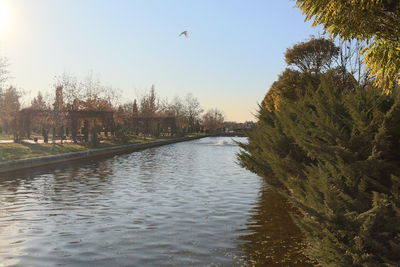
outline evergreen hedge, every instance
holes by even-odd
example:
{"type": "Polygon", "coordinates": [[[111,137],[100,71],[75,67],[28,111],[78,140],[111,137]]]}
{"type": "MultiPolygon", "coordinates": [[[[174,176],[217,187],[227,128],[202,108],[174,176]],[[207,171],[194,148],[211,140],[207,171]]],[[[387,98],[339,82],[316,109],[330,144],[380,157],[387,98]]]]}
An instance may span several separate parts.
{"type": "Polygon", "coordinates": [[[344,86],[333,73],[318,74],[318,83],[313,82],[303,86],[300,97],[280,100],[280,108],[275,110],[260,107],[258,125],[248,132],[249,142],[241,145],[243,151],[238,155],[241,165],[263,177],[270,186],[288,198],[300,210],[300,215],[293,215],[297,224],[304,233],[308,246],[306,253],[309,257],[324,266],[399,266],[400,257],[400,95],[396,92],[382,95],[382,91],[372,87],[365,89],[358,88],[354,82],[352,86],[344,86]]]}

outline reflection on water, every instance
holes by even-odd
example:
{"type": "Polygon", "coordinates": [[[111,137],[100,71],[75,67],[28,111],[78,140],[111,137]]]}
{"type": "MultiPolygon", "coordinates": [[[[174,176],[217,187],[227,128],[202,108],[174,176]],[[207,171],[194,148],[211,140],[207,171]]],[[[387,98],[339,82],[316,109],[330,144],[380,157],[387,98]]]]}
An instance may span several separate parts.
{"type": "Polygon", "coordinates": [[[253,213],[247,227],[241,239],[243,240],[242,249],[244,249],[246,262],[251,266],[313,266],[307,258],[302,253],[305,247],[300,230],[294,224],[288,212],[293,211],[291,205],[280,195],[263,186],[257,206],[253,208],[253,213]]]}
{"type": "Polygon", "coordinates": [[[52,266],[56,265],[81,266],[240,266],[273,256],[275,260],[281,261],[281,254],[302,262],[302,256],[292,247],[297,247],[298,239],[286,239],[276,232],[284,228],[287,233],[291,233],[287,219],[282,219],[281,208],[272,208],[283,204],[281,199],[268,199],[268,193],[262,193],[268,200],[257,203],[257,197],[261,187],[260,179],[235,164],[235,154],[239,149],[230,138],[206,138],[200,140],[176,144],[113,157],[65,165],[58,169],[39,169],[0,176],[0,266],[52,266]],[[277,228],[273,222],[278,216],[282,228],[277,228]],[[259,246],[264,238],[269,248],[263,249],[259,246]],[[275,244],[272,239],[281,241],[275,244]],[[268,207],[261,210],[260,205],[268,207]]]}

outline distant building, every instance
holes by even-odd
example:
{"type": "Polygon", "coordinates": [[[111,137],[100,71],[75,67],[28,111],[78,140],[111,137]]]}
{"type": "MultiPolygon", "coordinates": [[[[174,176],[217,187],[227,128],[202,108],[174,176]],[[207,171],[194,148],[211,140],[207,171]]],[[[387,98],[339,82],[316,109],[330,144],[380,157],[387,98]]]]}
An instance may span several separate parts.
{"type": "Polygon", "coordinates": [[[256,125],[255,123],[251,121],[247,121],[243,123],[233,122],[231,122],[227,121],[229,122],[224,122],[224,125],[225,133],[234,133],[243,134],[243,131],[251,128],[255,126],[256,125]]]}

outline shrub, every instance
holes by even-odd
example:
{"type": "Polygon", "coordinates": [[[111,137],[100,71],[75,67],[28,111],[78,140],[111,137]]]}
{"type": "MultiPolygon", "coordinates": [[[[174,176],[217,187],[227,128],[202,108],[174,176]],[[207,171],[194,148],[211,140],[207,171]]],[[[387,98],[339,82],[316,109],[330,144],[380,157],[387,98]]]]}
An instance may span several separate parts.
{"type": "Polygon", "coordinates": [[[259,125],[248,132],[249,144],[240,144],[243,150],[239,155],[239,160],[243,166],[258,174],[277,191],[286,196],[301,212],[301,216],[295,216],[295,221],[304,233],[308,244],[307,255],[324,266],[396,266],[400,260],[400,142],[400,95],[395,92],[387,96],[375,88],[343,90],[332,74],[324,74],[318,87],[309,86],[303,96],[295,101],[288,101],[281,105],[281,109],[272,111],[260,106],[259,125]]]}

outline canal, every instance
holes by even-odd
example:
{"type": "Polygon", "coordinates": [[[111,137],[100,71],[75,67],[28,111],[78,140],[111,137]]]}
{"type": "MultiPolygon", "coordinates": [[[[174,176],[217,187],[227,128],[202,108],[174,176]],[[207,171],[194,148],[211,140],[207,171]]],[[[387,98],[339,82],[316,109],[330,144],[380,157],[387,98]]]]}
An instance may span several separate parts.
{"type": "MultiPolygon", "coordinates": [[[[57,168],[45,168],[9,174],[0,174],[0,266],[212,266],[310,266],[301,252],[304,246],[299,231],[293,224],[287,212],[290,208],[284,200],[264,186],[260,178],[239,167],[236,162],[236,154],[240,149],[230,137],[214,137],[170,145],[112,157],[62,165],[57,168]]],[[[244,142],[245,138],[235,138],[235,140],[244,142]]]]}

